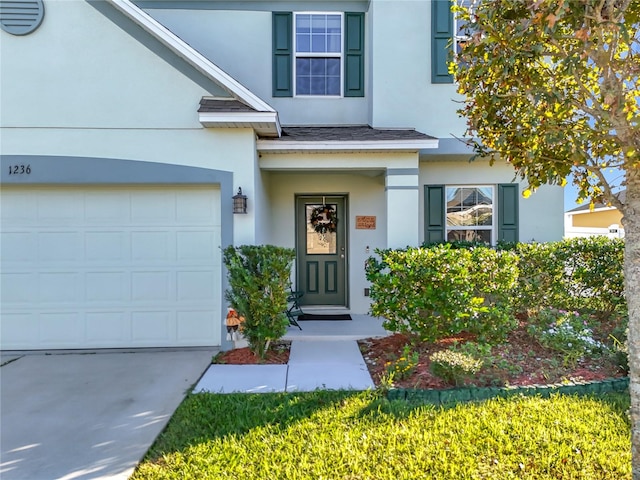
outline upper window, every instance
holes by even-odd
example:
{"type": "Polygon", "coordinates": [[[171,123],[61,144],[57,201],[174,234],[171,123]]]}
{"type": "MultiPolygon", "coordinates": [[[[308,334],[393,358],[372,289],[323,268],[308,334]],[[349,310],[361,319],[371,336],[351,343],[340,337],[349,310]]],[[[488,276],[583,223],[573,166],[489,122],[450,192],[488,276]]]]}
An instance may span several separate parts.
{"type": "Polygon", "coordinates": [[[307,13],[296,13],[295,18],[295,95],[322,96],[341,96],[342,74],[342,15],[338,13],[325,14],[307,13]]]}
{"type": "Polygon", "coordinates": [[[446,186],[446,241],[461,241],[482,242],[493,245],[494,227],[494,192],[492,186],[446,186]]]}

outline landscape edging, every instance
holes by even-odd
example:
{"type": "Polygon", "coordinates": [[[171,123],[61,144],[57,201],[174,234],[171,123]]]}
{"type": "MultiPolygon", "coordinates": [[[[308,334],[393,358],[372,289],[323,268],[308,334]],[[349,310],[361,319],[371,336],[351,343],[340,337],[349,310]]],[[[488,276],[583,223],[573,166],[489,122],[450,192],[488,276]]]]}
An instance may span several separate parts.
{"type": "Polygon", "coordinates": [[[419,401],[438,405],[442,404],[461,403],[470,401],[485,400],[498,397],[505,398],[516,395],[548,397],[553,394],[578,395],[586,395],[601,394],[613,392],[624,392],[629,386],[629,377],[610,378],[599,381],[585,382],[572,382],[559,384],[518,386],[510,387],[465,387],[442,390],[428,389],[390,389],[386,395],[389,400],[400,400],[419,401]]]}

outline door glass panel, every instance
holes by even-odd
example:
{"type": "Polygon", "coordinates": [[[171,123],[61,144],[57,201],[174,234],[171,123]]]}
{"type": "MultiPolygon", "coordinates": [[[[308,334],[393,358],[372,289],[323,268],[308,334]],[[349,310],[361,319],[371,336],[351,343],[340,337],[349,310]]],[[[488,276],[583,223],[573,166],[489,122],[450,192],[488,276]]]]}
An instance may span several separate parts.
{"type": "Polygon", "coordinates": [[[337,254],[337,236],[336,232],[337,218],[337,204],[305,204],[306,218],[306,254],[337,254]]]}

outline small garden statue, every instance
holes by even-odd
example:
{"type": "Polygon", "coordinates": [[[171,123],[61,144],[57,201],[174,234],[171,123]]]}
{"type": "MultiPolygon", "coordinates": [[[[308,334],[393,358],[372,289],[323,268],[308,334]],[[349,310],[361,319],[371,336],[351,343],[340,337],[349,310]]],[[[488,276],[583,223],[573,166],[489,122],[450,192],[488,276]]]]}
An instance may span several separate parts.
{"type": "Polygon", "coordinates": [[[239,315],[236,310],[232,308],[228,308],[228,312],[226,318],[227,337],[225,338],[229,341],[237,341],[239,332],[242,330],[242,323],[245,321],[244,317],[239,315]]]}

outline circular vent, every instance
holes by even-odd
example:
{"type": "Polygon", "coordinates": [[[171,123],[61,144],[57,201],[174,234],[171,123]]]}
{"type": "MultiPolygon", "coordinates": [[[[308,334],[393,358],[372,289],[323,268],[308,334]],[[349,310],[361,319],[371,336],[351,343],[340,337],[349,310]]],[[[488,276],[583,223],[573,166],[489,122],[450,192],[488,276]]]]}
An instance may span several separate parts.
{"type": "Polygon", "coordinates": [[[15,35],[25,35],[30,33],[37,29],[43,20],[44,14],[44,6],[42,0],[0,0],[0,28],[9,33],[15,35]]]}

